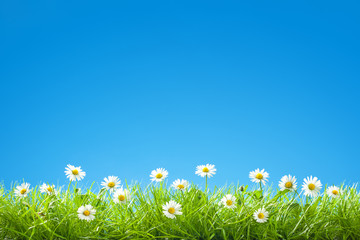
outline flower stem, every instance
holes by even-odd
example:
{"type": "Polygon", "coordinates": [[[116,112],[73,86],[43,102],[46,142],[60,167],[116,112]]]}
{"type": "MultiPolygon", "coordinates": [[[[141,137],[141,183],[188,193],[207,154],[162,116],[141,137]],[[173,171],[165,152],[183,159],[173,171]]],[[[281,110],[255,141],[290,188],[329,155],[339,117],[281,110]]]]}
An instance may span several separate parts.
{"type": "Polygon", "coordinates": [[[208,176],[206,174],[206,179],[205,192],[207,192],[208,185],[207,180],[208,180],[208,176]]]}

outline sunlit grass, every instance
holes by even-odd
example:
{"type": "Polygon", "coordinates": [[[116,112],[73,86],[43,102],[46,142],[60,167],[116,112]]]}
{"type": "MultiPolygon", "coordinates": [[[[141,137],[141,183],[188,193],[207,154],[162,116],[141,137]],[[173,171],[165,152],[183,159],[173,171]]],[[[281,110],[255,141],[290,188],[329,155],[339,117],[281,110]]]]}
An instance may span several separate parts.
{"type": "Polygon", "coordinates": [[[122,185],[129,191],[131,198],[123,203],[114,201],[114,193],[105,188],[101,190],[92,186],[80,191],[76,187],[76,183],[72,182],[67,186],[52,192],[40,191],[39,185],[33,188],[26,197],[18,197],[12,189],[0,188],[2,195],[0,199],[0,239],[153,239],[304,239],[360,239],[360,195],[357,190],[357,186],[341,186],[339,196],[335,198],[323,193],[314,198],[306,197],[298,191],[281,190],[269,187],[258,187],[255,183],[252,187],[235,185],[211,189],[201,188],[194,184],[190,184],[186,190],[180,190],[173,187],[165,181],[153,182],[144,188],[140,184],[122,185]],[[182,215],[178,215],[173,219],[165,217],[163,205],[172,200],[181,205],[182,215]],[[88,221],[79,219],[77,212],[80,206],[91,205],[96,211],[94,220],[88,221]],[[254,213],[263,207],[270,214],[266,222],[260,224],[254,217],[254,213]],[[226,206],[227,200],[231,200],[232,207],[226,206]],[[228,193],[234,197],[224,198],[228,193]]]}

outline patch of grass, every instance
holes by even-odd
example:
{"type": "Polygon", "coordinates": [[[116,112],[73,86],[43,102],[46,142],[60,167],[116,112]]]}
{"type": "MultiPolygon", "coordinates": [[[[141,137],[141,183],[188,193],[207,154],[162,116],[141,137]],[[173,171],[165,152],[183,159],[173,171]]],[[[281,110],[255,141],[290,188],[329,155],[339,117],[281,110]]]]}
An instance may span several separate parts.
{"type": "Polygon", "coordinates": [[[24,198],[15,197],[14,189],[8,191],[1,187],[2,195],[0,199],[0,238],[5,239],[167,239],[317,239],[360,239],[360,196],[355,187],[341,186],[341,195],[337,198],[331,198],[326,194],[313,198],[305,198],[294,192],[284,191],[268,188],[249,190],[246,185],[243,189],[234,185],[205,191],[192,184],[187,191],[179,191],[167,186],[165,182],[151,184],[143,189],[138,183],[127,187],[131,194],[131,201],[125,204],[114,203],[111,195],[107,190],[92,191],[93,187],[81,192],[76,189],[75,184],[71,184],[68,189],[60,190],[56,195],[42,194],[37,186],[24,198]],[[162,206],[171,199],[182,205],[183,215],[179,215],[174,219],[167,218],[162,211],[162,206]],[[76,214],[79,207],[88,204],[92,205],[96,210],[95,219],[91,221],[80,220],[76,214]],[[227,194],[231,194],[236,197],[236,205],[235,209],[229,209],[219,204],[220,199],[227,194]],[[253,215],[255,211],[263,207],[269,212],[269,220],[265,223],[259,223],[255,221],[253,215]]]}

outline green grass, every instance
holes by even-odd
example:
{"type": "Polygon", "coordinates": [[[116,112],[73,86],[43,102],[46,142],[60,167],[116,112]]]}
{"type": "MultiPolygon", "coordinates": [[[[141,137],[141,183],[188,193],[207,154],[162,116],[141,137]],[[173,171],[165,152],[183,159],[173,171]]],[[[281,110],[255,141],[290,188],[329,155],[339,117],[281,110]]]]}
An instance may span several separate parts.
{"type": "Polygon", "coordinates": [[[0,199],[0,239],[163,239],[167,238],[172,239],[360,239],[360,196],[355,187],[341,186],[341,196],[337,198],[331,198],[324,194],[315,198],[305,198],[294,192],[281,192],[275,189],[266,188],[261,191],[257,189],[250,190],[246,185],[244,191],[240,191],[239,186],[231,186],[204,191],[193,184],[187,192],[177,191],[168,186],[164,182],[160,184],[151,184],[146,188],[142,188],[138,183],[127,187],[132,195],[132,201],[128,204],[115,204],[108,191],[101,191],[95,194],[92,188],[80,192],[75,189],[75,184],[71,184],[70,190],[64,189],[57,196],[40,193],[38,187],[34,188],[27,197],[21,199],[15,196],[13,189],[8,191],[1,187],[2,195],[0,199]],[[169,200],[173,200],[181,204],[183,214],[173,219],[166,218],[162,211],[162,205],[169,200]],[[90,204],[96,209],[95,220],[89,222],[78,219],[77,210],[80,206],[90,204]],[[227,193],[233,194],[237,199],[237,207],[233,209],[227,209],[217,203],[227,193]],[[265,207],[269,214],[268,223],[257,223],[251,215],[261,207],[265,207]]]}

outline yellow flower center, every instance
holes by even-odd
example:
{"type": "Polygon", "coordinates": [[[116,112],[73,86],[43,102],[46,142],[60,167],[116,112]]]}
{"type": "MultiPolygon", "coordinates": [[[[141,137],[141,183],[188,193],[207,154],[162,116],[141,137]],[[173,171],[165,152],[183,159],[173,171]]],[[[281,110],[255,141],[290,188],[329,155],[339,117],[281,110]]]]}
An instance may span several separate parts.
{"type": "Polygon", "coordinates": [[[72,170],[72,172],[73,175],[78,175],[79,173],[80,172],[76,169],[72,170]]]}
{"type": "Polygon", "coordinates": [[[338,191],[334,189],[332,192],[334,195],[338,195],[340,193],[338,191]]]}
{"type": "Polygon", "coordinates": [[[208,171],[209,173],[209,169],[206,167],[204,167],[203,170],[203,172],[207,173],[208,171]]]}
{"type": "Polygon", "coordinates": [[[48,187],[47,190],[48,192],[52,192],[53,191],[52,187],[48,187]]]}
{"type": "Polygon", "coordinates": [[[125,196],[123,195],[119,195],[118,197],[119,201],[124,201],[125,200],[125,196]]]}
{"type": "Polygon", "coordinates": [[[113,182],[109,182],[108,185],[108,187],[113,188],[115,185],[115,183],[113,182]]]}
{"type": "Polygon", "coordinates": [[[261,180],[262,178],[263,180],[263,175],[261,173],[257,173],[256,177],[255,175],[256,178],[261,180]]]}
{"type": "Polygon", "coordinates": [[[86,216],[89,216],[90,215],[90,211],[86,210],[82,213],[86,216]]]}
{"type": "Polygon", "coordinates": [[[263,219],[265,217],[263,213],[259,213],[258,216],[259,219],[263,219]]]}
{"type": "Polygon", "coordinates": [[[293,186],[292,182],[286,182],[285,185],[286,188],[291,188],[293,186]]]}
{"type": "Polygon", "coordinates": [[[163,175],[162,173],[158,173],[156,176],[156,178],[160,179],[161,177],[162,179],[163,175]]]}
{"type": "Polygon", "coordinates": [[[226,203],[227,206],[229,206],[233,205],[233,201],[231,200],[227,200],[226,203]]]}
{"type": "Polygon", "coordinates": [[[168,211],[170,214],[174,214],[175,212],[175,208],[172,207],[168,209],[168,211]]]}
{"type": "Polygon", "coordinates": [[[180,189],[184,189],[185,188],[183,184],[179,184],[178,187],[180,189]]]}
{"type": "Polygon", "coordinates": [[[314,185],[316,184],[311,183],[307,185],[309,186],[308,187],[310,190],[314,190],[316,186],[314,185]]]}
{"type": "Polygon", "coordinates": [[[26,189],[22,189],[20,192],[21,194],[25,194],[27,190],[26,189]]]}

